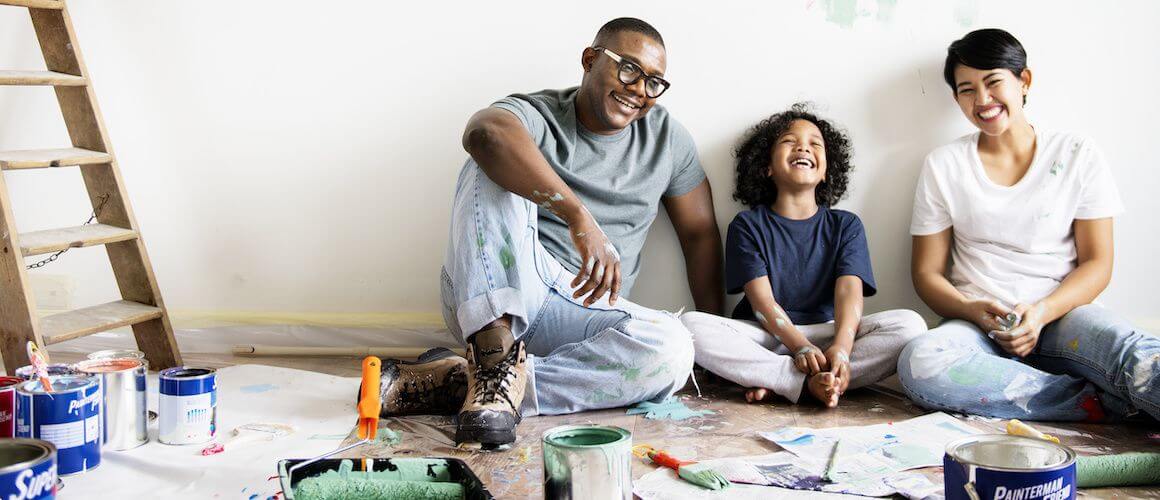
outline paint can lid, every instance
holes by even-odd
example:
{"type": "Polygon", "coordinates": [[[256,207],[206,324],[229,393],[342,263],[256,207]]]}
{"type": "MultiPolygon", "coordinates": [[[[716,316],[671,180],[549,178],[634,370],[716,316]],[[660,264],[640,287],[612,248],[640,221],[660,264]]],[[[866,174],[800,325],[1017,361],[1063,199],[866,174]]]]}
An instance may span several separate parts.
{"type": "Polygon", "coordinates": [[[91,359],[77,363],[74,367],[77,371],[90,374],[120,372],[123,371],[134,370],[143,366],[143,360],[139,359],[124,358],[114,359],[91,359]]]}
{"type": "MultiPolygon", "coordinates": [[[[64,375],[60,376],[50,376],[49,379],[54,393],[63,393],[80,391],[97,384],[98,380],[94,377],[86,375],[64,375]]],[[[31,380],[23,383],[17,386],[17,392],[25,394],[46,394],[40,380],[31,380]]]]}
{"type": "Polygon", "coordinates": [[[25,379],[18,377],[14,377],[4,376],[0,378],[0,389],[1,389],[16,385],[25,381],[25,379]]]}

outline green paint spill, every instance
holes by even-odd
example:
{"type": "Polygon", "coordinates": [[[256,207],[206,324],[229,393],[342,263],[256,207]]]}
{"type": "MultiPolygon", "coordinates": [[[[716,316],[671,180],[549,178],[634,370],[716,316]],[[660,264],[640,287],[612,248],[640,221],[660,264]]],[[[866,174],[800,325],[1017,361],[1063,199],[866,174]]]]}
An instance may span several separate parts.
{"type": "Polygon", "coordinates": [[[400,443],[403,437],[397,432],[385,427],[377,431],[375,440],[381,443],[392,445],[396,445],[400,443]]]}
{"type": "Polygon", "coordinates": [[[669,373],[670,371],[669,367],[665,364],[661,364],[654,370],[645,376],[649,378],[654,377],[662,373],[669,373]]]}
{"type": "Polygon", "coordinates": [[[851,28],[858,16],[857,11],[857,0],[825,0],[824,4],[826,13],[826,19],[830,22],[847,29],[851,28]]]}
{"type": "Polygon", "coordinates": [[[626,415],[633,415],[644,414],[646,418],[653,419],[658,419],[683,420],[715,413],[710,410],[693,410],[689,408],[680,400],[675,397],[671,396],[660,403],[654,403],[646,401],[631,407],[626,411],[626,415]]]}
{"type": "Polygon", "coordinates": [[[510,269],[515,263],[515,258],[509,247],[506,246],[500,249],[499,255],[501,264],[505,269],[510,269]]]}
{"type": "Polygon", "coordinates": [[[955,19],[963,28],[967,28],[975,24],[977,18],[980,10],[979,4],[977,0],[957,0],[954,9],[954,15],[955,19]]]}
{"type": "Polygon", "coordinates": [[[993,366],[976,366],[971,363],[963,363],[953,366],[948,372],[949,378],[954,382],[960,385],[970,386],[987,385],[993,385],[1002,382],[1003,373],[996,370],[999,367],[993,366]]]}
{"type": "Polygon", "coordinates": [[[594,368],[598,371],[604,371],[623,370],[626,368],[623,364],[615,363],[606,364],[598,365],[594,368]]]}
{"type": "Polygon", "coordinates": [[[616,394],[606,392],[601,389],[595,389],[592,394],[588,396],[587,401],[591,403],[603,403],[611,401],[618,401],[623,399],[623,390],[618,389],[616,394]]]}
{"type": "Polygon", "coordinates": [[[401,499],[462,499],[466,495],[462,484],[452,482],[446,462],[439,460],[413,459],[393,459],[390,466],[395,470],[353,471],[352,460],[341,460],[338,470],[331,470],[316,476],[303,479],[294,486],[294,495],[296,499],[308,500],[396,498],[401,499]]]}

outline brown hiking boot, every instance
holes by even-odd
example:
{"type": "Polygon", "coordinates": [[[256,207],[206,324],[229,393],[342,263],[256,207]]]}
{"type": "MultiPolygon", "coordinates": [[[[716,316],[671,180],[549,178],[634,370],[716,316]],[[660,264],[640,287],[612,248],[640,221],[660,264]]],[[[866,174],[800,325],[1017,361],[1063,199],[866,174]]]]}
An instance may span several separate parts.
{"type": "Polygon", "coordinates": [[[382,417],[423,414],[436,415],[454,415],[464,403],[467,390],[467,360],[446,348],[435,348],[424,353],[414,362],[391,359],[384,360],[381,370],[380,388],[382,417]]]}
{"type": "Polygon", "coordinates": [[[515,429],[520,421],[519,409],[524,398],[527,376],[525,369],[526,355],[523,342],[515,340],[509,328],[501,326],[482,331],[474,335],[467,348],[468,375],[467,380],[468,389],[466,401],[459,413],[456,440],[462,448],[506,449],[516,438],[515,429]]]}

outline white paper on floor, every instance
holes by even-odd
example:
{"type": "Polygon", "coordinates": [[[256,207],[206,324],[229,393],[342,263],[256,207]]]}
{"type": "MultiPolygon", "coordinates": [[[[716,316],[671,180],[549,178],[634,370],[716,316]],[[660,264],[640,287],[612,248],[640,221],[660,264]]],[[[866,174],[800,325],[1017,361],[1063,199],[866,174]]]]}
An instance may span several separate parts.
{"type": "MultiPolygon", "coordinates": [[[[179,446],[161,444],[157,440],[157,421],[149,422],[149,443],[131,450],[103,452],[100,467],[78,475],[63,478],[62,498],[219,498],[265,499],[282,490],[277,479],[269,480],[276,472],[277,461],[286,458],[309,458],[335,449],[352,431],[357,421],[355,401],[360,379],[339,377],[308,371],[257,365],[238,365],[217,370],[218,397],[217,410],[217,443],[225,440],[236,426],[256,422],[280,423],[295,426],[296,433],[271,441],[255,442],[211,456],[201,456],[200,451],[210,443],[179,446]]],[[[150,410],[157,411],[157,374],[151,374],[148,385],[150,410]]]]}

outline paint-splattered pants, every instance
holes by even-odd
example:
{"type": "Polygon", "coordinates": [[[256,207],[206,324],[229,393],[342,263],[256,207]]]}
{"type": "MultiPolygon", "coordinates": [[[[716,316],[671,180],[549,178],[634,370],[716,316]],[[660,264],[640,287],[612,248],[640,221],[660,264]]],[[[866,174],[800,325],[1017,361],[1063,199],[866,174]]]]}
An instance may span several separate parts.
{"type": "MultiPolygon", "coordinates": [[[[761,327],[757,322],[731,319],[699,312],[682,314],[681,320],[694,335],[696,363],[720,376],[743,386],[766,388],[796,403],[802,391],[805,375],[794,367],[792,355],[784,345],[761,327]]],[[[850,355],[851,380],[850,389],[870,385],[894,374],[898,356],[907,343],[927,330],[927,326],[921,316],[911,310],[891,310],[863,316],[850,355]]],[[[810,342],[824,350],[830,346],[834,337],[834,323],[796,326],[810,342]]]]}
{"type": "Polygon", "coordinates": [[[496,185],[470,160],[460,173],[452,212],[450,236],[441,277],[444,320],[453,334],[462,341],[491,322],[506,315],[511,316],[513,333],[527,345],[528,386],[520,413],[525,416],[559,414],[622,406],[648,400],[660,401],[685,386],[693,365],[692,335],[673,314],[642,307],[621,297],[613,307],[606,296],[588,308],[571,298],[569,286],[575,276],[565,268],[538,242],[537,205],[496,185]]]}
{"type": "Polygon", "coordinates": [[[909,344],[899,359],[898,371],[903,387],[912,400],[924,407],[1002,418],[1054,421],[1102,420],[1106,417],[1117,418],[1143,410],[1155,418],[1160,418],[1160,379],[1154,375],[1160,370],[1160,339],[1131,325],[1100,305],[1084,305],[1044,327],[1035,350],[1023,360],[1006,353],[976,326],[963,320],[947,321],[909,344]]]}

